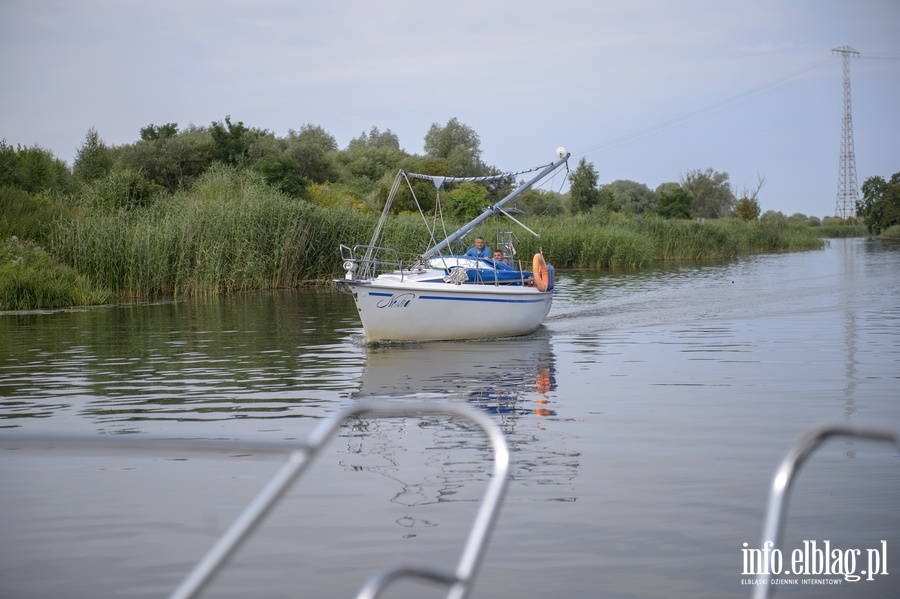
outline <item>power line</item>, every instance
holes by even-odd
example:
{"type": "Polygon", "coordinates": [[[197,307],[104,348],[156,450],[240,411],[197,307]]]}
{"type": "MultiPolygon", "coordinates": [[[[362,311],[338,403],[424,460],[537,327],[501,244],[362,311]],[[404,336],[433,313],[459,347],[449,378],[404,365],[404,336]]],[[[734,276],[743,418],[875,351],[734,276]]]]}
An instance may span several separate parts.
{"type": "Polygon", "coordinates": [[[689,124],[700,121],[713,115],[746,105],[750,104],[780,92],[784,89],[801,83],[799,77],[824,65],[833,62],[834,58],[830,57],[819,61],[767,84],[678,117],[655,125],[628,135],[612,139],[577,153],[583,156],[610,151],[652,139],[670,131],[689,124]]]}

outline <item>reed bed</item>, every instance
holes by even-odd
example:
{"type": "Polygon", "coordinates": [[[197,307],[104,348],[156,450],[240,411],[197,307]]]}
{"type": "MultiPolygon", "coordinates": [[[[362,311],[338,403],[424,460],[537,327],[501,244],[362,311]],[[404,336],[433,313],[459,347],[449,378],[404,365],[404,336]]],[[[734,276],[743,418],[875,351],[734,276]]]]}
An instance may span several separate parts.
{"type": "MultiPolygon", "coordinates": [[[[814,229],[804,225],[784,222],[750,222],[728,219],[706,221],[670,220],[652,216],[611,215],[604,217],[582,216],[549,219],[533,223],[533,228],[541,233],[540,239],[526,235],[517,246],[519,253],[528,256],[540,250],[556,268],[635,268],[662,261],[702,261],[731,259],[749,253],[809,249],[820,248],[822,244],[814,229]]],[[[482,231],[486,239],[495,239],[497,235],[482,231]]]]}
{"type": "Polygon", "coordinates": [[[54,309],[79,305],[105,303],[110,297],[109,293],[91,285],[87,279],[68,266],[60,263],[43,249],[30,240],[24,241],[15,236],[10,236],[0,247],[0,310],[54,309]]]}
{"type": "Polygon", "coordinates": [[[45,243],[49,230],[49,224],[65,215],[65,206],[40,195],[31,194],[23,190],[7,186],[0,186],[0,240],[5,240],[12,236],[33,241],[39,244],[45,243]]]}
{"type": "Polygon", "coordinates": [[[73,221],[58,222],[53,240],[54,251],[64,260],[99,286],[109,288],[119,297],[145,297],[197,295],[270,288],[294,287],[307,282],[321,281],[339,262],[337,248],[341,241],[353,240],[371,229],[370,218],[348,209],[323,208],[288,197],[273,190],[254,174],[222,167],[210,170],[191,191],[160,200],[146,208],[113,211],[89,210],[73,221]]]}
{"type": "Polygon", "coordinates": [[[900,225],[893,225],[880,233],[879,237],[887,239],[900,239],[900,225]]]}
{"type": "Polygon", "coordinates": [[[535,238],[528,234],[521,241],[517,247],[519,253],[528,256],[541,250],[547,259],[553,263],[556,268],[636,268],[652,262],[655,257],[655,248],[651,240],[637,232],[613,225],[594,222],[589,218],[549,219],[543,223],[534,223],[535,230],[540,232],[540,238],[535,238]]]}
{"type": "Polygon", "coordinates": [[[850,224],[843,222],[839,224],[827,224],[816,228],[818,236],[822,238],[841,238],[864,237],[871,235],[864,224],[850,224]]]}
{"type": "MultiPolygon", "coordinates": [[[[94,201],[80,204],[77,217],[57,219],[50,242],[52,253],[85,277],[98,289],[109,289],[118,298],[139,298],[193,296],[247,290],[294,287],[305,284],[322,284],[342,274],[338,245],[368,244],[378,216],[343,206],[320,206],[281,194],[253,173],[222,166],[210,169],[189,191],[161,197],[145,205],[123,209],[121,202],[113,208],[94,201]]],[[[616,214],[537,218],[527,224],[542,235],[539,239],[506,222],[502,228],[516,231],[519,259],[541,251],[556,268],[636,268],[658,261],[728,259],[745,253],[816,248],[822,245],[811,227],[784,222],[747,222],[732,220],[698,222],[616,214]]],[[[379,245],[396,248],[404,254],[404,263],[429,247],[426,225],[420,216],[401,215],[390,220],[379,245]]],[[[453,251],[465,251],[476,234],[482,234],[495,246],[499,229],[488,223],[470,235],[453,251]]],[[[434,234],[438,241],[461,223],[448,223],[434,234]]]]}

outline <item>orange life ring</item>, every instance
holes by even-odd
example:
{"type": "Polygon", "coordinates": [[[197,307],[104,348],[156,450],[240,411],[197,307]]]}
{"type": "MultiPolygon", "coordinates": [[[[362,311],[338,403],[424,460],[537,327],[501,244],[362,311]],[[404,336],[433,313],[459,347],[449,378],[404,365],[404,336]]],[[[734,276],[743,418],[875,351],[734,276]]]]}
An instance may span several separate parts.
{"type": "Polygon", "coordinates": [[[535,286],[539,291],[543,292],[547,290],[549,286],[549,275],[546,263],[541,253],[536,253],[533,258],[533,275],[535,282],[535,286]]]}

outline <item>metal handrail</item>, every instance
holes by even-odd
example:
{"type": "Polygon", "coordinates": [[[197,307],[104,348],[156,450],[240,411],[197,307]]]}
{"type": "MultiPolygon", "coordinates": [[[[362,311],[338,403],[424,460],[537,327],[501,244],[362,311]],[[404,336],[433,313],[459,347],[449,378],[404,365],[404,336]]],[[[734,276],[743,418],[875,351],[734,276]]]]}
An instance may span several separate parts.
{"type": "MultiPolygon", "coordinates": [[[[895,431],[840,424],[823,426],[811,431],[792,446],[776,470],[770,491],[761,539],[760,547],[765,547],[767,543],[772,543],[771,550],[780,549],[782,529],[785,518],[787,501],[793,481],[801,466],[819,446],[832,437],[852,437],[892,443],[900,449],[900,437],[895,431]]],[[[766,569],[766,573],[756,575],[756,582],[753,593],[753,599],[767,599],[773,574],[766,569]]]]}
{"type": "Polygon", "coordinates": [[[412,417],[430,415],[456,416],[470,420],[481,428],[490,442],[494,456],[493,471],[454,573],[415,567],[389,568],[373,576],[356,595],[360,599],[376,599],[391,582],[406,577],[414,577],[448,586],[448,599],[464,599],[468,597],[479,569],[508,484],[510,456],[506,441],[500,428],[484,414],[456,405],[427,403],[408,404],[380,401],[366,401],[345,407],[317,425],[305,442],[287,444],[210,441],[154,441],[91,437],[35,436],[30,435],[0,438],[0,446],[12,448],[63,446],[67,448],[92,450],[115,449],[168,452],[181,450],[211,452],[237,450],[265,454],[288,454],[286,461],[227,529],[171,595],[169,599],[189,599],[197,596],[226,564],[230,558],[272,510],[296,480],[347,419],[363,415],[374,417],[412,417]]]}
{"type": "Polygon", "coordinates": [[[341,243],[339,247],[342,261],[354,263],[359,272],[355,273],[356,277],[363,280],[375,278],[382,270],[382,266],[387,271],[399,271],[402,277],[403,266],[400,254],[395,248],[366,245],[356,245],[352,249],[341,243]],[[379,259],[380,254],[386,254],[390,255],[390,260],[379,259]]]}

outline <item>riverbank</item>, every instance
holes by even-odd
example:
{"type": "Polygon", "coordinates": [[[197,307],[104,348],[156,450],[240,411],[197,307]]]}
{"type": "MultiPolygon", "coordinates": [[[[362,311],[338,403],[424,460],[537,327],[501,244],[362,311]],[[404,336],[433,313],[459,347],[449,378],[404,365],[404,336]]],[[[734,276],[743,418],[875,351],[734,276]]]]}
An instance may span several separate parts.
{"type": "MultiPolygon", "coordinates": [[[[27,213],[39,240],[8,240],[0,271],[0,310],[51,308],[116,301],[211,295],[242,291],[324,285],[341,274],[338,246],[368,243],[377,215],[340,203],[323,206],[284,195],[250,173],[211,168],[192,189],[143,204],[113,207],[98,201],[82,202],[62,211],[54,208],[43,223],[39,209],[27,213]]],[[[519,256],[530,256],[540,250],[556,268],[635,268],[662,261],[727,260],[750,253],[793,251],[818,248],[823,244],[816,227],[784,220],[746,222],[738,219],[709,219],[704,222],[615,213],[599,213],[535,218],[526,222],[542,236],[535,238],[504,219],[502,231],[517,230],[519,256]]],[[[385,230],[385,244],[416,255],[426,226],[418,216],[400,215],[385,230]]],[[[477,234],[496,241],[501,226],[487,223],[477,234]]],[[[458,223],[446,223],[451,231],[458,223]]]]}

